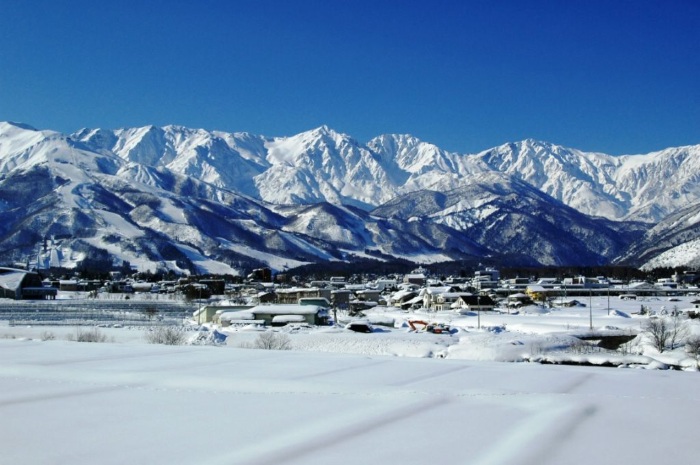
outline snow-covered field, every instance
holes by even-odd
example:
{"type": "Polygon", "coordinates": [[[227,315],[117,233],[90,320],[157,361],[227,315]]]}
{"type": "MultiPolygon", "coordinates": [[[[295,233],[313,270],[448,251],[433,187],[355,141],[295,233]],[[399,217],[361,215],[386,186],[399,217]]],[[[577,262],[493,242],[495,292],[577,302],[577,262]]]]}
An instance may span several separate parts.
{"type": "MultiPolygon", "coordinates": [[[[218,328],[228,336],[225,346],[162,346],[145,343],[143,328],[99,328],[108,337],[108,343],[79,343],[65,340],[76,328],[44,327],[11,327],[0,321],[0,463],[5,464],[389,464],[621,464],[693,463],[697,455],[697,414],[700,410],[698,363],[680,348],[659,354],[639,337],[627,346],[624,354],[576,348],[570,334],[588,330],[591,318],[596,331],[638,332],[648,317],[636,315],[642,304],[657,312],[688,308],[691,298],[626,301],[594,299],[592,307],[500,314],[473,315],[406,313],[383,307],[367,314],[376,331],[365,335],[338,328],[303,328],[280,330],[290,340],[292,351],[276,351],[239,348],[262,334],[258,330],[218,328]],[[552,365],[522,362],[546,355],[596,364],[616,358],[625,368],[552,365]],[[453,329],[448,335],[409,331],[406,322],[411,318],[448,323],[453,329]],[[663,370],[667,363],[685,367],[685,371],[663,370]],[[42,340],[49,331],[56,339],[42,340]]],[[[689,320],[689,334],[700,334],[698,320],[689,320]]]]}

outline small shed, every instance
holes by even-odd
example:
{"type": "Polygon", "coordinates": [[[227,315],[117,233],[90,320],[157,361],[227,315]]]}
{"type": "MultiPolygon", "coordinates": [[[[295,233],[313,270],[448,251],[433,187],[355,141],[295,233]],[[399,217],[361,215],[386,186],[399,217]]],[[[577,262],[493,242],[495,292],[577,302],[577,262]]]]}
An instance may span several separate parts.
{"type": "Polygon", "coordinates": [[[214,321],[215,323],[218,315],[227,312],[238,312],[250,309],[253,306],[239,305],[207,305],[199,308],[193,312],[193,320],[199,324],[214,321]]]}
{"type": "Polygon", "coordinates": [[[247,311],[254,315],[254,320],[262,320],[267,325],[272,325],[274,317],[283,316],[298,315],[303,317],[303,321],[296,322],[305,322],[312,325],[324,325],[328,324],[329,315],[326,308],[316,305],[280,304],[274,305],[261,305],[251,308],[247,311]]]}

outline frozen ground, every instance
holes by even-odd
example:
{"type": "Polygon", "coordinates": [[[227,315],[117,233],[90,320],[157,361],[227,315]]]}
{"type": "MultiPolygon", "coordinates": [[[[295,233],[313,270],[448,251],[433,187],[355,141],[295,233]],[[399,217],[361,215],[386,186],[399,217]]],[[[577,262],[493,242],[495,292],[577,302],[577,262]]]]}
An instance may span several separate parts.
{"type": "MultiPolygon", "coordinates": [[[[74,328],[0,326],[0,463],[5,464],[341,464],[621,464],[692,463],[697,455],[698,372],[659,370],[662,364],[635,363],[633,355],[592,352],[581,355],[570,350],[571,331],[587,330],[591,313],[595,330],[615,327],[622,331],[637,331],[646,319],[635,314],[643,303],[656,311],[687,308],[690,299],[672,303],[665,299],[632,302],[612,301],[610,316],[605,299],[593,299],[592,314],[587,307],[515,315],[499,314],[469,316],[402,313],[393,309],[379,309],[366,315],[370,320],[388,324],[367,335],[332,328],[287,330],[293,351],[274,351],[237,348],[261,334],[253,329],[229,330],[226,347],[146,345],[142,329],[100,328],[111,342],[98,344],[65,341],[74,328]],[[542,353],[585,358],[595,362],[617,356],[629,359],[628,369],[498,362],[524,360],[542,353]],[[449,336],[410,332],[403,324],[410,318],[445,320],[456,328],[449,336]],[[56,339],[41,341],[48,330],[56,339]]],[[[691,367],[691,359],[679,349],[660,355],[640,340],[629,349],[644,354],[637,356],[691,367]]]]}

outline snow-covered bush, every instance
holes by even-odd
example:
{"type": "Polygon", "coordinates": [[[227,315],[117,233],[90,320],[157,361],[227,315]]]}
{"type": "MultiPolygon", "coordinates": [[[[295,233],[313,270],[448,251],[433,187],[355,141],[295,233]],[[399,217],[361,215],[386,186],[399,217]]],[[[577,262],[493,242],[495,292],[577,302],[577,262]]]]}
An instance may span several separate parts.
{"type": "Polygon", "coordinates": [[[107,336],[101,332],[98,328],[94,328],[88,329],[77,328],[75,334],[68,334],[68,340],[79,342],[95,342],[102,343],[107,342],[107,336]]]}
{"type": "Polygon", "coordinates": [[[153,328],[145,333],[146,342],[153,344],[174,345],[182,345],[186,343],[187,339],[186,333],[181,328],[172,326],[160,326],[162,327],[153,328]]]}
{"type": "Polygon", "coordinates": [[[270,331],[265,331],[267,332],[260,333],[252,344],[252,348],[271,350],[291,350],[291,339],[287,335],[270,331]]]}

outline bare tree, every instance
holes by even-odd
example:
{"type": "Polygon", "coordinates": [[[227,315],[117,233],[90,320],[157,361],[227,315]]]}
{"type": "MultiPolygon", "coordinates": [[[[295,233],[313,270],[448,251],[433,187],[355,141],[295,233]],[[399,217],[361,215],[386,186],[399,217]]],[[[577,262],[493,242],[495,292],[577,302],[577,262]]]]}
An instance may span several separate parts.
{"type": "Polygon", "coordinates": [[[254,342],[253,346],[254,348],[271,350],[291,350],[291,340],[287,335],[273,332],[271,331],[266,331],[259,335],[254,342]]]}
{"type": "Polygon", "coordinates": [[[187,335],[182,328],[171,326],[163,326],[154,328],[144,334],[147,342],[152,344],[175,345],[184,345],[187,341],[187,335]]]}
{"type": "Polygon", "coordinates": [[[681,345],[681,341],[687,338],[689,331],[687,321],[683,319],[680,312],[678,312],[677,307],[675,307],[671,318],[671,332],[669,340],[670,345],[672,350],[681,345]]]}
{"type": "Polygon", "coordinates": [[[686,342],[685,349],[687,353],[695,357],[700,362],[700,335],[696,335],[689,338],[686,342]]]}
{"type": "Polygon", "coordinates": [[[154,305],[148,305],[142,310],[145,316],[147,316],[149,320],[152,320],[158,313],[158,308],[154,305]]]}
{"type": "Polygon", "coordinates": [[[660,353],[665,351],[669,347],[673,350],[679,342],[687,335],[687,327],[686,322],[678,315],[668,317],[650,318],[643,327],[644,332],[649,336],[652,344],[660,353]]]}
{"type": "Polygon", "coordinates": [[[96,328],[87,329],[77,328],[75,335],[69,334],[67,335],[67,339],[71,341],[84,342],[92,342],[103,343],[108,341],[108,337],[95,327],[96,328]]]}

